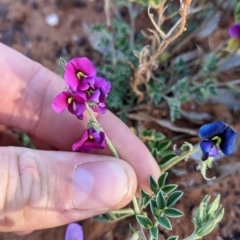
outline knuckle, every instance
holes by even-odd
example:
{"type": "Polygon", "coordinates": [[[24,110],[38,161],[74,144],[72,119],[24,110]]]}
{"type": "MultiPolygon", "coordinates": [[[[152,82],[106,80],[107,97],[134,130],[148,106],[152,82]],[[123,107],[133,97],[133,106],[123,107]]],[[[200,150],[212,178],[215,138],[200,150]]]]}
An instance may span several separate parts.
{"type": "Polygon", "coordinates": [[[5,193],[0,195],[0,209],[2,209],[7,213],[9,209],[12,211],[23,210],[27,206],[42,206],[44,207],[47,201],[47,195],[42,193],[47,192],[42,185],[48,185],[43,182],[46,181],[46,174],[44,168],[40,167],[38,156],[36,152],[32,150],[26,149],[19,150],[13,147],[5,147],[0,149],[0,174],[2,177],[3,181],[0,182],[0,189],[1,193],[5,193]]]}

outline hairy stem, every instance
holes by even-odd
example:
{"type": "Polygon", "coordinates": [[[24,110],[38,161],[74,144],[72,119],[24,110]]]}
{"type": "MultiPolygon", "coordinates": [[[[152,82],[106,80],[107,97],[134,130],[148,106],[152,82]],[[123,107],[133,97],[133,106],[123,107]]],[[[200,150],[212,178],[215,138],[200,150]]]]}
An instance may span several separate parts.
{"type": "Polygon", "coordinates": [[[162,165],[161,170],[163,172],[165,172],[172,167],[183,160],[186,159],[192,154],[199,151],[201,149],[198,147],[185,152],[179,156],[177,156],[171,159],[165,164],[162,165]]]}

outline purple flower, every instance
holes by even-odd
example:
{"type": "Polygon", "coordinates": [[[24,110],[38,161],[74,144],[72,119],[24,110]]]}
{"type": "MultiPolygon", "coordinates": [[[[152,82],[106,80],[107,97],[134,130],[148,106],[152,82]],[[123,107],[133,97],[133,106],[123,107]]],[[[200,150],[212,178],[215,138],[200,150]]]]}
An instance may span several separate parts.
{"type": "Polygon", "coordinates": [[[212,123],[206,124],[201,127],[199,131],[199,135],[200,137],[206,139],[201,142],[200,143],[200,147],[203,153],[203,155],[202,160],[206,160],[209,157],[215,157],[218,153],[218,146],[225,155],[229,155],[233,152],[234,146],[235,141],[238,133],[228,126],[228,125],[221,121],[217,121],[212,123]]]}
{"type": "Polygon", "coordinates": [[[73,91],[79,90],[83,91],[87,90],[90,86],[92,86],[94,82],[94,78],[96,75],[96,69],[92,62],[87,58],[86,57],[83,57],[79,58],[75,58],[70,61],[66,64],[64,76],[64,78],[66,82],[73,91]]]}
{"type": "Polygon", "coordinates": [[[79,141],[73,144],[72,149],[74,151],[88,152],[92,149],[95,148],[100,149],[104,149],[106,146],[106,136],[104,132],[95,130],[93,127],[90,127],[90,128],[86,130],[83,134],[83,135],[79,141]]]}
{"type": "Polygon", "coordinates": [[[83,233],[82,228],[79,224],[73,223],[72,223],[68,225],[65,235],[65,240],[83,240],[83,233]]]}
{"type": "Polygon", "coordinates": [[[236,23],[232,25],[229,29],[229,34],[231,38],[237,38],[240,42],[240,23],[236,23]]]}
{"type": "Polygon", "coordinates": [[[66,108],[68,108],[69,112],[70,112],[75,115],[80,119],[84,118],[83,117],[83,113],[86,109],[86,104],[85,106],[86,98],[87,100],[86,94],[82,93],[75,94],[70,92],[71,91],[64,91],[57,95],[52,104],[52,108],[53,108],[55,112],[59,113],[63,111],[66,108]]]}

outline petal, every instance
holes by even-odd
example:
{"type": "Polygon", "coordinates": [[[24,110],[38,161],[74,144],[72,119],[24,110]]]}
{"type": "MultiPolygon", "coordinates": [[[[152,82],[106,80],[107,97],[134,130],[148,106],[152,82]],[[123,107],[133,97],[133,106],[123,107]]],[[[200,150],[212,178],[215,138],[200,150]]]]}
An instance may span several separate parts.
{"type": "Polygon", "coordinates": [[[95,89],[97,89],[101,87],[105,92],[107,95],[110,91],[111,87],[111,83],[107,81],[103,78],[99,77],[95,77],[95,85],[94,83],[95,89]]]}
{"type": "Polygon", "coordinates": [[[239,23],[232,25],[229,29],[229,33],[230,37],[238,37],[236,38],[240,39],[240,23],[239,23]]]}
{"type": "Polygon", "coordinates": [[[83,240],[83,232],[82,228],[79,224],[73,223],[72,223],[68,225],[65,235],[65,240],[83,240]]]}
{"type": "Polygon", "coordinates": [[[95,67],[93,63],[87,58],[86,57],[82,57],[80,58],[75,58],[70,61],[70,62],[76,71],[77,72],[81,72],[85,75],[88,76],[92,77],[90,76],[95,76],[97,72],[95,67]]]}
{"type": "Polygon", "coordinates": [[[204,154],[208,154],[208,156],[214,157],[218,154],[218,150],[216,145],[214,141],[210,140],[204,140],[200,142],[200,147],[202,151],[204,154]]]}
{"type": "Polygon", "coordinates": [[[80,119],[84,118],[83,117],[83,114],[86,109],[86,107],[85,103],[82,103],[76,102],[76,116],[80,119]]]}
{"type": "Polygon", "coordinates": [[[66,92],[60,92],[62,93],[58,94],[52,103],[52,107],[55,112],[59,113],[63,111],[64,109],[68,107],[68,99],[69,97],[66,92]]]}
{"type": "Polygon", "coordinates": [[[73,102],[70,104],[69,104],[68,108],[69,112],[70,112],[75,115],[81,120],[83,119],[83,114],[86,109],[86,107],[85,103],[73,102]]]}
{"type": "Polygon", "coordinates": [[[90,107],[94,110],[92,111],[102,114],[106,113],[107,109],[106,105],[103,103],[99,103],[99,105],[94,106],[90,107]]]}
{"type": "Polygon", "coordinates": [[[98,89],[94,91],[91,95],[89,99],[90,102],[93,102],[98,103],[99,101],[100,93],[101,93],[99,89],[98,89]]]}
{"type": "Polygon", "coordinates": [[[236,138],[238,134],[238,133],[229,127],[223,132],[224,133],[220,136],[222,140],[220,144],[220,148],[225,155],[229,155],[233,152],[234,148],[234,145],[236,138]]]}
{"type": "Polygon", "coordinates": [[[64,79],[68,86],[74,91],[76,91],[79,83],[79,80],[77,76],[77,71],[71,61],[69,62],[68,62],[65,68],[64,77],[64,79]]]}
{"type": "Polygon", "coordinates": [[[75,151],[80,151],[82,146],[83,146],[83,145],[89,138],[88,130],[85,130],[80,140],[72,145],[72,150],[75,151]]]}
{"type": "Polygon", "coordinates": [[[216,121],[218,122],[209,123],[202,126],[199,130],[199,137],[206,139],[210,139],[223,133],[228,127],[225,123],[221,121],[216,121]]]}

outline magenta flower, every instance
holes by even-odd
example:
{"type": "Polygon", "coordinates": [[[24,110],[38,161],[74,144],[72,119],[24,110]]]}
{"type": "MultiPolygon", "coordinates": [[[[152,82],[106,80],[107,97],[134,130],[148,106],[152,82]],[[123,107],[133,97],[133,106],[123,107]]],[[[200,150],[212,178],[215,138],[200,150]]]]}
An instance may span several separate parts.
{"type": "Polygon", "coordinates": [[[95,130],[93,127],[91,127],[84,132],[83,135],[79,141],[73,144],[72,149],[74,151],[88,152],[92,149],[95,148],[100,149],[104,149],[106,146],[106,136],[104,132],[102,131],[95,130]]]}
{"type": "Polygon", "coordinates": [[[59,113],[63,111],[66,108],[68,108],[69,112],[70,112],[75,115],[80,119],[84,118],[83,117],[83,113],[86,109],[86,105],[85,104],[87,97],[85,93],[81,93],[76,94],[72,93],[69,91],[64,91],[57,95],[52,104],[52,108],[53,108],[55,112],[59,113]]]}
{"type": "Polygon", "coordinates": [[[79,224],[75,223],[72,223],[68,225],[65,235],[65,240],[83,240],[83,233],[82,228],[79,224]]]}
{"type": "Polygon", "coordinates": [[[92,62],[87,58],[86,57],[82,57],[80,58],[75,58],[68,62],[66,65],[65,69],[64,78],[66,82],[73,91],[80,90],[80,91],[84,91],[89,89],[89,86],[92,86],[94,83],[94,78],[96,75],[96,69],[92,62]]]}
{"type": "Polygon", "coordinates": [[[237,38],[240,42],[240,23],[236,23],[232,25],[229,29],[229,34],[231,38],[237,38]]]}

